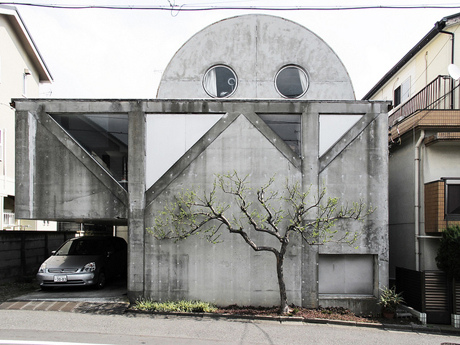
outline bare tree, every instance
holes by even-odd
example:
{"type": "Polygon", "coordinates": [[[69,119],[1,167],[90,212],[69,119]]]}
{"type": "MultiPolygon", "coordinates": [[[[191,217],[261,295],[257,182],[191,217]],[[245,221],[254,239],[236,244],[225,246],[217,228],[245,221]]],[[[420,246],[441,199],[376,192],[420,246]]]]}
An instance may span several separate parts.
{"type": "Polygon", "coordinates": [[[340,234],[334,226],[337,220],[344,219],[361,220],[374,211],[372,207],[368,207],[361,201],[352,203],[352,205],[339,206],[339,198],[326,197],[326,190],[322,189],[316,196],[310,190],[303,192],[300,183],[288,184],[281,192],[273,189],[274,177],[270,178],[266,184],[254,191],[248,184],[248,176],[242,178],[235,172],[227,175],[216,175],[212,191],[200,193],[190,190],[184,191],[174,196],[175,201],[167,205],[161,213],[154,218],[154,226],[148,230],[158,239],[183,240],[192,235],[201,234],[211,243],[219,243],[220,229],[226,229],[231,233],[240,235],[253,250],[271,252],[276,256],[277,272],[280,296],[280,313],[285,314],[289,312],[283,269],[284,258],[292,235],[297,232],[308,245],[320,245],[330,242],[353,244],[360,234],[346,231],[340,234]],[[279,243],[279,247],[258,245],[254,239],[254,232],[261,233],[274,237],[279,243]],[[232,202],[224,202],[223,194],[231,196],[232,202]],[[232,208],[235,204],[239,209],[232,208]]]}

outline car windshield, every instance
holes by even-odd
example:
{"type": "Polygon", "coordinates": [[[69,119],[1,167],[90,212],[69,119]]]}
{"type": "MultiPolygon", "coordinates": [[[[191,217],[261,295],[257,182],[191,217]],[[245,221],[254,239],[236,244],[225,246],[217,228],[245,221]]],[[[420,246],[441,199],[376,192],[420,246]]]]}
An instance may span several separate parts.
{"type": "Polygon", "coordinates": [[[61,256],[70,255],[98,255],[103,254],[105,248],[105,244],[103,240],[98,240],[90,239],[92,240],[84,239],[76,240],[66,242],[56,253],[55,255],[61,256]]]}

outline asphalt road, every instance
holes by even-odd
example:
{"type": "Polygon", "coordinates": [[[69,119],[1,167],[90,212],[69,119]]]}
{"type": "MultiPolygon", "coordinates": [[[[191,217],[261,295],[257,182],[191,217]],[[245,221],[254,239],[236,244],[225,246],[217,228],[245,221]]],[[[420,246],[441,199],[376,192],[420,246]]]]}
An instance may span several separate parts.
{"type": "MultiPolygon", "coordinates": [[[[287,344],[291,345],[302,344],[351,344],[355,345],[366,344],[434,344],[460,344],[460,336],[384,330],[382,329],[311,323],[243,320],[229,320],[206,317],[182,317],[127,313],[123,314],[98,313],[88,313],[72,311],[52,311],[48,308],[33,310],[25,308],[18,310],[0,309],[0,344],[31,345],[70,345],[67,343],[90,344],[134,345],[139,344],[195,344],[199,345],[216,344],[287,344]]],[[[125,280],[111,282],[104,290],[66,288],[43,292],[39,291],[16,298],[20,301],[31,301],[36,304],[43,305],[40,301],[51,304],[55,301],[70,302],[89,302],[110,304],[127,301],[125,280]]]]}
{"type": "Polygon", "coordinates": [[[14,341],[18,344],[25,341],[35,341],[31,344],[52,344],[51,342],[67,342],[89,344],[127,344],[131,345],[142,344],[195,344],[199,345],[212,344],[285,344],[293,345],[300,344],[384,344],[428,344],[439,345],[445,343],[460,343],[460,337],[410,332],[402,332],[368,328],[331,325],[265,321],[244,321],[218,320],[211,318],[184,318],[147,315],[143,314],[103,315],[48,311],[8,310],[0,310],[0,344],[4,341],[14,341]]]}

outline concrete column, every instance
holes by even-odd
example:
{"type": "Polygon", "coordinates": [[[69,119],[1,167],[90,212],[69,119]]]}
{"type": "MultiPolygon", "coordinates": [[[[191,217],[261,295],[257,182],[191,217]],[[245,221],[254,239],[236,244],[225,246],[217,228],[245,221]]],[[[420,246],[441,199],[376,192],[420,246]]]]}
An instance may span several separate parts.
{"type": "Polygon", "coordinates": [[[15,215],[16,219],[26,218],[30,218],[33,212],[32,205],[33,207],[35,165],[34,167],[35,152],[33,151],[35,147],[36,121],[32,114],[27,111],[16,111],[16,125],[15,148],[15,162],[16,166],[15,171],[15,215]]]}
{"type": "Polygon", "coordinates": [[[129,130],[128,163],[128,192],[129,200],[128,223],[128,241],[129,245],[128,260],[128,298],[132,302],[144,295],[144,241],[145,228],[144,221],[145,197],[145,129],[146,125],[144,112],[142,110],[142,103],[132,102],[129,114],[129,130]]]}
{"type": "Polygon", "coordinates": [[[319,165],[318,161],[319,149],[319,113],[316,105],[308,104],[302,115],[301,125],[302,127],[302,144],[301,142],[302,150],[302,182],[304,190],[307,190],[310,186],[318,188],[318,177],[319,165]]]}
{"type": "MultiPolygon", "coordinates": [[[[317,195],[319,183],[318,179],[319,165],[318,159],[319,149],[319,113],[315,105],[309,104],[302,115],[302,145],[302,187],[304,192],[310,189],[311,195],[317,195]]],[[[318,303],[318,298],[317,283],[318,279],[317,262],[317,246],[308,246],[304,241],[302,244],[302,263],[301,267],[302,281],[301,293],[302,297],[302,306],[307,307],[317,307],[318,303]]]]}
{"type": "Polygon", "coordinates": [[[374,179],[379,181],[379,185],[374,185],[373,194],[378,196],[378,200],[374,203],[382,216],[382,218],[378,220],[382,227],[380,232],[378,262],[379,285],[374,293],[375,297],[379,295],[379,289],[389,285],[389,205],[389,192],[388,188],[389,180],[389,171],[388,138],[386,134],[388,130],[388,117],[387,112],[388,104],[373,104],[373,111],[380,113],[375,122],[375,131],[376,135],[375,150],[380,158],[375,166],[373,173],[374,179]]]}

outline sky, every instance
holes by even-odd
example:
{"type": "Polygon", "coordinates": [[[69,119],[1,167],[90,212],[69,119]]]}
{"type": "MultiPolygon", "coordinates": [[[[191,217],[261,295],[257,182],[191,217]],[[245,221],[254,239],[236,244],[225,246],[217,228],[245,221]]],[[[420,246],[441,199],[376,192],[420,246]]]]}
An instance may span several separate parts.
{"type": "Polygon", "coordinates": [[[103,0],[88,2],[84,0],[35,0],[28,3],[109,5],[120,6],[170,6],[188,8],[195,6],[246,6],[251,7],[270,6],[274,7],[301,6],[396,6],[437,5],[458,7],[439,9],[373,9],[322,11],[299,11],[222,10],[189,12],[175,11],[87,9],[57,9],[16,5],[25,23],[54,79],[54,83],[42,85],[39,97],[54,98],[131,98],[146,99],[155,98],[161,75],[176,51],[193,35],[207,26],[222,19],[250,13],[263,13],[287,18],[304,26],[319,36],[335,51],[346,67],[353,83],[357,100],[361,99],[383,76],[393,66],[443,17],[460,12],[460,3],[432,0],[424,2],[412,0],[389,1],[385,0],[325,0],[319,1],[301,0],[233,0],[205,2],[201,0],[123,0],[103,0]]]}

